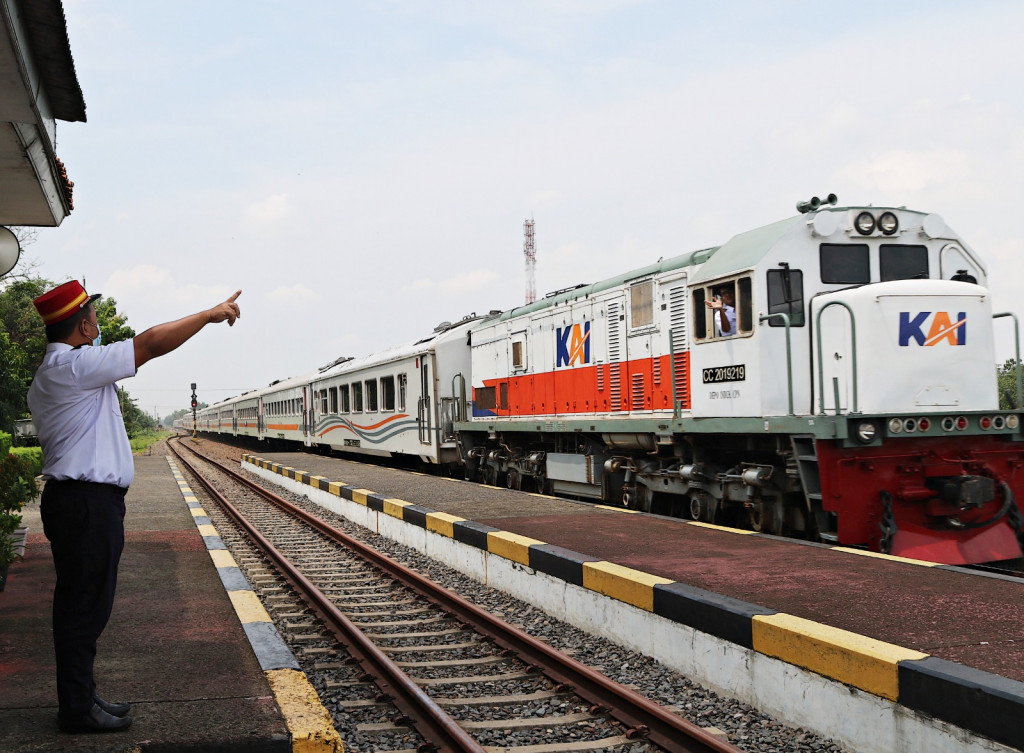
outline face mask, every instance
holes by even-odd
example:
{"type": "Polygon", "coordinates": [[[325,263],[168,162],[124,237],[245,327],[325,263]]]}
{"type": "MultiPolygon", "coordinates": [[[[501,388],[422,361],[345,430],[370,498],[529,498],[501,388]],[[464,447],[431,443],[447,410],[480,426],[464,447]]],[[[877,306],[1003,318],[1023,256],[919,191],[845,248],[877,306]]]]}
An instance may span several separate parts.
{"type": "Polygon", "coordinates": [[[100,346],[102,340],[100,328],[96,325],[92,325],[96,328],[97,333],[96,337],[92,341],[92,346],[100,346]]]}

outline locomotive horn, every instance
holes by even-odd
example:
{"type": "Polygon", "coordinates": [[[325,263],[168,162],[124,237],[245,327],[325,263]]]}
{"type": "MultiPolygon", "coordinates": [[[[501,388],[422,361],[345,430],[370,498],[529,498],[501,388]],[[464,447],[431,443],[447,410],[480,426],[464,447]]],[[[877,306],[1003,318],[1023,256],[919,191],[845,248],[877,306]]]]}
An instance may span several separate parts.
{"type": "Polygon", "coordinates": [[[817,196],[813,196],[809,201],[801,201],[796,204],[796,208],[801,214],[804,213],[816,211],[819,209],[821,202],[817,196]]]}
{"type": "Polygon", "coordinates": [[[813,212],[818,210],[823,205],[835,205],[838,199],[834,193],[829,193],[823,201],[816,196],[807,201],[801,201],[796,204],[797,210],[801,213],[813,212]]]}

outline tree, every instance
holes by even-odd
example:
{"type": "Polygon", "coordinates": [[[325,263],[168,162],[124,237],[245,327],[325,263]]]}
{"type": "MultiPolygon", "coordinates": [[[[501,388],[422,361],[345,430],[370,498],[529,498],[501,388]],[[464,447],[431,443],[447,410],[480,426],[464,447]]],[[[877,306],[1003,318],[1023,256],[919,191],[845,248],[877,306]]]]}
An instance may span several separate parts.
{"type": "Polygon", "coordinates": [[[103,343],[112,343],[122,341],[134,337],[136,333],[127,323],[127,319],[124,315],[117,312],[117,303],[115,299],[107,297],[101,297],[94,302],[94,307],[101,332],[103,343]]]}
{"type": "Polygon", "coordinates": [[[0,320],[12,343],[20,349],[24,356],[23,368],[29,371],[26,376],[30,377],[41,361],[46,347],[45,328],[33,305],[33,300],[54,286],[51,281],[41,278],[15,280],[8,283],[0,294],[0,320]]]}
{"type": "Polygon", "coordinates": [[[157,429],[156,419],[138,408],[134,401],[126,390],[119,388],[117,392],[121,411],[127,435],[131,439],[142,433],[157,429]]]}
{"type": "Polygon", "coordinates": [[[23,353],[17,347],[12,344],[6,332],[0,330],[0,432],[14,434],[14,421],[21,413],[25,398],[26,388],[22,375],[23,371],[21,363],[23,359],[23,353]]]}
{"type": "Polygon", "coordinates": [[[1017,389],[1016,370],[1018,362],[1016,359],[1007,359],[1002,366],[996,368],[999,406],[1003,411],[1023,407],[1017,404],[1017,389]]]}
{"type": "MultiPolygon", "coordinates": [[[[33,300],[55,286],[52,281],[23,272],[13,277],[4,277],[5,286],[0,292],[0,418],[0,431],[13,432],[15,420],[29,416],[26,400],[27,391],[35,372],[42,360],[47,344],[44,326],[34,307],[33,300]]],[[[123,314],[118,313],[116,299],[100,297],[93,304],[104,343],[114,343],[134,337],[135,333],[123,314]]],[[[122,413],[129,436],[156,426],[155,420],[136,407],[126,392],[119,390],[122,402],[122,413]]]]}
{"type": "Polygon", "coordinates": [[[5,277],[7,284],[0,294],[0,336],[0,431],[12,432],[15,420],[26,417],[28,413],[25,397],[35,371],[42,359],[46,344],[45,329],[31,301],[53,286],[50,282],[41,278],[11,280],[5,277]]]}

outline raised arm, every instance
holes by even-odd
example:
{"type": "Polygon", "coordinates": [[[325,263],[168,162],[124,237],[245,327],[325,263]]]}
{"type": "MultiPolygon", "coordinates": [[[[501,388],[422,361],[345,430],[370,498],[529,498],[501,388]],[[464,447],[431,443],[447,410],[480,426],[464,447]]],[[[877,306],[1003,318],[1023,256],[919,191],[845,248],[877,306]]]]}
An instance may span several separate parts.
{"type": "Polygon", "coordinates": [[[235,302],[242,291],[240,290],[224,302],[210,309],[202,311],[178,320],[157,325],[136,336],[134,342],[135,365],[137,369],[150,360],[161,356],[175,349],[193,336],[207,324],[228,321],[229,326],[233,326],[235,319],[240,318],[240,308],[235,302]]]}

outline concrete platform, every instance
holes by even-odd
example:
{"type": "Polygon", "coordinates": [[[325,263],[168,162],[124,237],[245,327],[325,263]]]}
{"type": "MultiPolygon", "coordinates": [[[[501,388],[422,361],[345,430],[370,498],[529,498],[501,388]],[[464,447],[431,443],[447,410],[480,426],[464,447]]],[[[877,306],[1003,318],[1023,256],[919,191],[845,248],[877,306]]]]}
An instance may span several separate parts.
{"type": "Polygon", "coordinates": [[[126,539],[113,614],[99,645],[95,669],[99,693],[108,700],[132,703],[133,727],[120,733],[67,735],[58,731],[50,609],[55,575],[48,543],[43,535],[37,502],[25,510],[24,521],[30,528],[26,558],[11,567],[5,591],[0,592],[0,751],[229,751],[264,752],[292,750],[292,733],[221,580],[167,459],[162,454],[136,457],[136,479],[127,496],[126,539]]]}
{"type": "Polygon", "coordinates": [[[522,588],[516,595],[552,610],[572,611],[594,632],[642,650],[683,671],[705,672],[703,681],[727,694],[769,709],[769,699],[791,719],[867,750],[904,751],[1024,750],[1024,583],[935,564],[774,537],[406,472],[310,454],[269,452],[243,456],[244,465],[370,528],[422,550],[497,587],[522,588]],[[602,595],[625,606],[616,608],[600,601],[602,595]]]}

